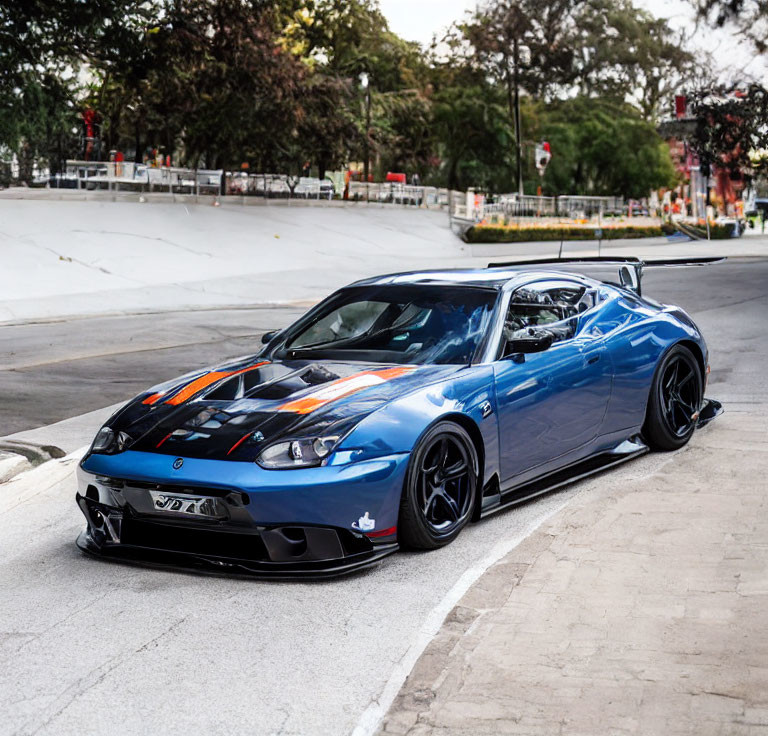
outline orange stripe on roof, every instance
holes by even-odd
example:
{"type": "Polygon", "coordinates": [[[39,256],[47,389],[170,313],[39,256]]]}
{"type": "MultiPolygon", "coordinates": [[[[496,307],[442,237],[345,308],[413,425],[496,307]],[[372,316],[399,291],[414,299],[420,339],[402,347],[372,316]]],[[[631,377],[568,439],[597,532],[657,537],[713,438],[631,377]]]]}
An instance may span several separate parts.
{"type": "Polygon", "coordinates": [[[324,385],[312,394],[280,405],[276,410],[302,414],[307,414],[327,404],[350,395],[359,391],[379,384],[413,371],[416,367],[406,366],[372,371],[363,371],[329,383],[324,385]],[[368,376],[379,380],[368,383],[364,380],[368,376]],[[352,384],[346,389],[344,384],[352,384]]]}
{"type": "Polygon", "coordinates": [[[183,403],[193,396],[209,386],[225,378],[241,374],[253,370],[269,363],[267,361],[263,361],[246,368],[235,371],[213,371],[206,374],[193,381],[171,398],[164,402],[171,405],[178,405],[183,403]]]}
{"type": "Polygon", "coordinates": [[[149,396],[142,401],[143,404],[151,405],[154,404],[166,394],[162,393],[156,393],[149,396]]]}

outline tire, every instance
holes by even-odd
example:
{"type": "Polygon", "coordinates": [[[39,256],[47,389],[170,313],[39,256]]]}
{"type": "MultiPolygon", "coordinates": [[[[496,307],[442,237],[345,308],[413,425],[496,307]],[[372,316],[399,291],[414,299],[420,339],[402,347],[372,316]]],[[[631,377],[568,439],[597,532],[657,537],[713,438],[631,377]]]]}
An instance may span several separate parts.
{"type": "Polygon", "coordinates": [[[402,546],[412,549],[437,549],[453,541],[470,520],[475,506],[478,481],[478,463],[477,452],[469,435],[463,428],[453,422],[443,421],[428,429],[421,438],[412,452],[400,505],[398,528],[398,538],[402,546]]]}
{"type": "Polygon", "coordinates": [[[676,450],[685,445],[690,439],[695,429],[697,416],[701,406],[703,395],[702,373],[697,360],[689,349],[681,345],[675,345],[665,354],[657,367],[651,387],[643,432],[643,436],[652,449],[664,451],[676,450]]]}

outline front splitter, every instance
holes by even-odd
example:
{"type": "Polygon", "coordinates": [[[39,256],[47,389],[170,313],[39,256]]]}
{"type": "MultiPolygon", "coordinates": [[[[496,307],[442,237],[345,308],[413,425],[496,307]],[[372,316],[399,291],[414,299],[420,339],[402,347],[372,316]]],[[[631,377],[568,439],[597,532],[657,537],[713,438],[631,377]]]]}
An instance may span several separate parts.
{"type": "Polygon", "coordinates": [[[105,560],[136,566],[164,569],[180,572],[262,580],[284,580],[329,579],[347,575],[371,566],[397,551],[400,546],[396,543],[382,544],[372,551],[348,556],[340,559],[283,563],[243,560],[148,548],[138,546],[113,543],[97,544],[86,528],[77,538],[76,543],[79,549],[90,556],[105,560]]]}

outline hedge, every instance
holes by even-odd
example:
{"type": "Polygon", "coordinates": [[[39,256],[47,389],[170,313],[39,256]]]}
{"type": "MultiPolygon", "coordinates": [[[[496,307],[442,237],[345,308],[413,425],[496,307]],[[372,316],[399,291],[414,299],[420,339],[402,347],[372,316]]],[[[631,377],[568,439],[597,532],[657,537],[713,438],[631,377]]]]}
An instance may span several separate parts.
{"type": "MultiPolygon", "coordinates": [[[[465,233],[465,241],[471,243],[488,243],[542,241],[581,240],[598,240],[597,228],[560,226],[540,227],[531,228],[475,225],[465,233]]],[[[649,237],[658,237],[663,234],[661,226],[624,226],[620,227],[602,227],[602,240],[649,237]]]]}

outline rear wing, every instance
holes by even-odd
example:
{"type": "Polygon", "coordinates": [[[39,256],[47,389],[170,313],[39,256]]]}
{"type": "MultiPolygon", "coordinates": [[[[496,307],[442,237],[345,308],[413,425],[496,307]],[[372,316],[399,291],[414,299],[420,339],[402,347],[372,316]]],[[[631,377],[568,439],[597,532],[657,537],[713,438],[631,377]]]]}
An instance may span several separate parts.
{"type": "Polygon", "coordinates": [[[622,257],[596,256],[594,257],[584,257],[541,259],[507,262],[494,262],[488,264],[488,268],[528,268],[532,266],[574,266],[581,265],[586,267],[595,266],[614,266],[618,268],[620,285],[640,295],[642,294],[642,276],[645,268],[702,266],[725,261],[726,257],[702,257],[671,259],[650,259],[642,260],[636,257],[622,257]]]}

